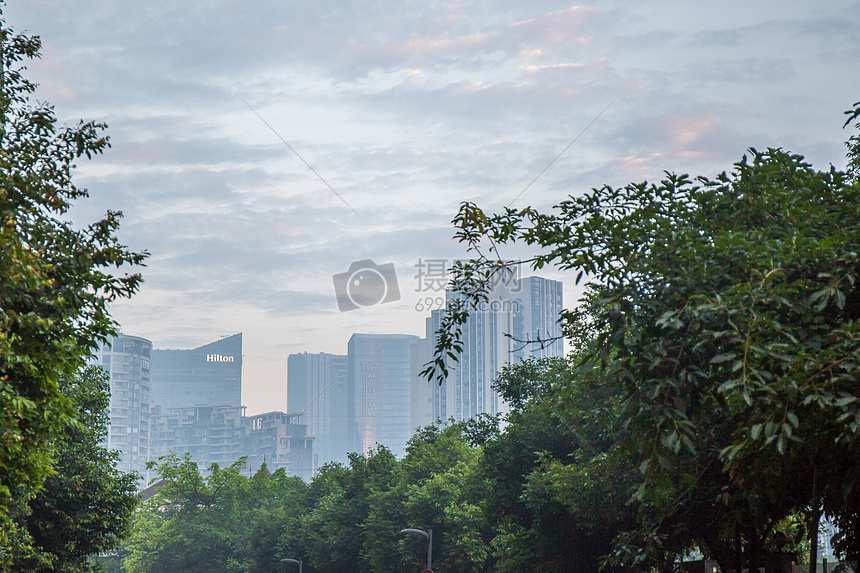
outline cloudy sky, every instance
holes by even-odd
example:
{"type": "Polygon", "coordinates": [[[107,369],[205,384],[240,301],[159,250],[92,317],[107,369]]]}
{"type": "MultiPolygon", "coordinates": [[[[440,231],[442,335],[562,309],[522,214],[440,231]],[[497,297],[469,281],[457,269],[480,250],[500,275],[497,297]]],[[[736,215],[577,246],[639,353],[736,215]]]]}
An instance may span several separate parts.
{"type": "MultiPolygon", "coordinates": [[[[52,103],[61,122],[72,124],[82,118],[108,122],[112,150],[78,167],[77,182],[92,194],[71,213],[81,226],[113,208],[125,212],[120,238],[129,246],[150,251],[142,292],[111,310],[125,332],[150,338],[157,348],[192,348],[237,332],[244,332],[244,401],[250,413],[286,408],[286,356],[299,351],[344,353],[351,332],[424,334],[416,264],[464,257],[452,234],[451,220],[461,201],[471,200],[491,212],[511,203],[548,209],[562,199],[597,186],[658,179],[664,170],[709,175],[728,169],[750,147],[781,147],[806,156],[817,168],[844,167],[843,111],[860,99],[860,3],[853,0],[597,1],[579,6],[562,0],[419,2],[413,0],[315,1],[13,0],[3,10],[9,26],[42,37],[42,59],[28,66],[40,100],[52,103]],[[401,300],[340,313],[332,277],[363,259],[395,266],[401,300]],[[581,133],[581,137],[521,196],[528,184],[581,133]]],[[[570,277],[545,272],[551,278],[565,278],[568,305],[577,297],[570,277]]]]}

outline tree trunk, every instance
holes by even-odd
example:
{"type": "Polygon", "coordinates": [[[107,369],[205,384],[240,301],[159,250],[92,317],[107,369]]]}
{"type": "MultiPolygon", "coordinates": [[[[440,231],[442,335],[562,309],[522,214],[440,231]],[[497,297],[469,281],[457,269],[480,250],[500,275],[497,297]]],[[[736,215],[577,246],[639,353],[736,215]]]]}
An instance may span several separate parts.
{"type": "Polygon", "coordinates": [[[815,500],[816,506],[813,510],[810,518],[808,536],[810,544],[809,569],[809,573],[817,573],[818,543],[818,530],[821,513],[818,507],[818,499],[815,500]]]}
{"type": "Polygon", "coordinates": [[[817,488],[817,468],[813,466],[813,494],[808,529],[808,537],[810,544],[809,569],[809,573],[817,573],[818,544],[818,538],[819,526],[821,515],[821,498],[817,488]]]}
{"type": "Polygon", "coordinates": [[[748,546],[747,559],[748,569],[750,573],[759,573],[759,560],[761,551],[761,547],[763,540],[755,529],[751,529],[748,533],[747,548],[748,546]]]}

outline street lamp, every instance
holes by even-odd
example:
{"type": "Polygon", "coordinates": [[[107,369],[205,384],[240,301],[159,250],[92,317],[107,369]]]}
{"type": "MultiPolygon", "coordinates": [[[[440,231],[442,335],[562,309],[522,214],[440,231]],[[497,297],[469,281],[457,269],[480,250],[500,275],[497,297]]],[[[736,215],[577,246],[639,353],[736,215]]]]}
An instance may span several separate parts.
{"type": "Polygon", "coordinates": [[[404,533],[423,536],[428,539],[427,562],[427,570],[432,570],[432,529],[428,529],[428,532],[420,529],[409,528],[401,529],[400,533],[404,533]]]}
{"type": "Polygon", "coordinates": [[[299,568],[299,573],[302,573],[302,562],[303,561],[294,559],[288,558],[284,558],[279,561],[283,562],[292,563],[298,564],[299,568]]]}

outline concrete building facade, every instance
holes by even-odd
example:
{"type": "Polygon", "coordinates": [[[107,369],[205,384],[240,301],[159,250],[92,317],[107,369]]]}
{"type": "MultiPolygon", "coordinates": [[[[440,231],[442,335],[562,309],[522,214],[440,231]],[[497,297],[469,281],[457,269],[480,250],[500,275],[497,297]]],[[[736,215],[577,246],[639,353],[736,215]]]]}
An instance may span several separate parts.
{"type": "Polygon", "coordinates": [[[301,423],[299,414],[274,411],[244,418],[243,422],[246,428],[245,436],[242,444],[244,455],[248,456],[249,469],[254,472],[264,461],[271,472],[283,468],[288,475],[300,477],[306,481],[310,481],[318,468],[315,452],[315,437],[308,435],[307,426],[301,423]]]}
{"type": "Polygon", "coordinates": [[[144,338],[122,334],[110,338],[108,343],[100,346],[94,358],[110,375],[110,424],[105,446],[120,453],[120,459],[116,467],[121,471],[146,474],[146,462],[150,459],[151,405],[151,366],[152,342],[144,338]]]}
{"type": "Polygon", "coordinates": [[[243,416],[244,407],[225,405],[200,405],[171,409],[154,417],[152,448],[155,458],[174,453],[181,457],[188,454],[204,474],[214,462],[221,467],[229,466],[243,456],[247,458],[248,470],[253,473],[265,462],[270,472],[283,468],[287,474],[310,480],[316,469],[316,461],[313,436],[307,435],[307,427],[299,422],[299,414],[274,411],[252,416],[243,416]]]}
{"type": "Polygon", "coordinates": [[[222,405],[207,405],[173,408],[153,416],[152,452],[154,461],[172,452],[181,457],[188,453],[201,469],[205,470],[213,463],[218,463],[220,467],[228,466],[242,456],[241,440],[243,436],[243,410],[242,406],[222,405]]]}

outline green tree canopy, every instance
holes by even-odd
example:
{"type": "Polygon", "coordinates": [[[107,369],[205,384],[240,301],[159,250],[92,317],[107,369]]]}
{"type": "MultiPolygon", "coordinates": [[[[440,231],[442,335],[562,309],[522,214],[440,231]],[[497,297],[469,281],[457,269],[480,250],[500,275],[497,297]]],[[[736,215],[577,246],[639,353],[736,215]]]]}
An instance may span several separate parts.
{"type": "Polygon", "coordinates": [[[628,503],[634,482],[635,464],[620,440],[619,399],[616,389],[604,384],[596,368],[576,367],[573,358],[563,359],[530,359],[505,368],[496,380],[496,388],[512,409],[503,432],[485,444],[482,477],[487,483],[487,520],[496,530],[494,545],[497,570],[503,573],[530,570],[547,573],[560,572],[597,571],[603,557],[612,550],[612,543],[617,534],[635,525],[635,512],[628,503]]]}
{"type": "Polygon", "coordinates": [[[8,521],[10,505],[37,492],[49,472],[52,460],[52,442],[75,415],[73,405],[61,393],[58,380],[75,375],[97,343],[115,330],[105,305],[116,298],[132,295],[141,281],[139,274],[115,275],[116,267],[141,264],[146,253],[133,253],[116,241],[119,212],[108,212],[105,218],[79,230],[63,218],[74,201],[87,196],[86,190],[76,187],[71,179],[75,160],[104,152],[109,141],[101,134],[104,124],[84,121],[74,127],[59,127],[52,107],[30,100],[37,87],[25,78],[23,62],[39,56],[40,38],[17,35],[5,25],[0,4],[0,227],[0,548],[11,544],[14,528],[8,521]]]}
{"type": "Polygon", "coordinates": [[[60,391],[73,402],[76,420],[58,441],[54,469],[56,473],[46,479],[43,490],[30,500],[25,513],[18,518],[29,535],[31,547],[15,558],[12,570],[46,573],[56,571],[83,573],[101,570],[89,560],[93,556],[115,549],[128,532],[133,511],[137,505],[137,476],[116,471],[117,452],[109,451],[100,445],[106,436],[109,422],[109,377],[100,366],[88,366],[77,377],[60,379],[60,391]]]}
{"type": "MultiPolygon", "coordinates": [[[[797,511],[804,511],[813,532],[824,507],[851,530],[858,528],[847,501],[854,494],[860,456],[860,283],[860,186],[838,170],[815,171],[802,157],[779,149],[751,150],[732,169],[713,178],[668,174],[660,183],[638,183],[619,188],[607,186],[563,200],[551,214],[524,207],[488,216],[472,203],[464,203],[455,221],[459,236],[477,256],[459,269],[455,283],[465,300],[481,300],[491,277],[505,265],[483,253],[488,244],[493,254],[506,243],[522,242],[540,249],[530,263],[535,270],[551,264],[588,282],[588,295],[580,306],[564,314],[568,336],[577,336],[583,327],[595,342],[580,360],[599,366],[602,382],[620,393],[619,413],[640,474],[637,492],[642,529],[622,539],[614,561],[629,566],[650,567],[694,542],[728,565],[725,548],[737,559],[741,545],[748,564],[753,563],[779,523],[797,511]],[[713,519],[691,532],[692,523],[679,518],[692,501],[713,519]]],[[[467,306],[450,312],[437,346],[436,367],[443,365],[467,306]]]]}
{"type": "Polygon", "coordinates": [[[214,463],[209,469],[209,475],[204,477],[188,453],[182,459],[172,453],[152,465],[163,485],[136,515],[131,536],[122,549],[126,554],[123,563],[124,570],[130,573],[165,573],[175,571],[191,573],[269,571],[278,563],[278,531],[272,531],[272,526],[280,525],[287,509],[298,516],[304,513],[303,499],[306,493],[306,486],[299,478],[288,477],[282,469],[271,473],[263,466],[250,478],[243,474],[246,463],[244,457],[224,469],[214,463]],[[273,543],[267,546],[260,545],[265,539],[273,543]]]}

